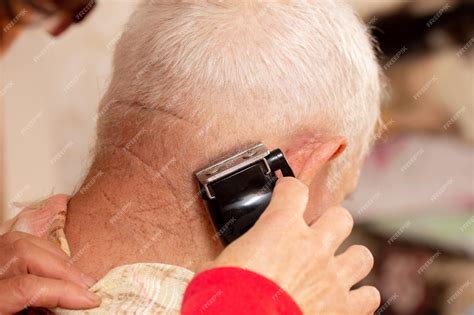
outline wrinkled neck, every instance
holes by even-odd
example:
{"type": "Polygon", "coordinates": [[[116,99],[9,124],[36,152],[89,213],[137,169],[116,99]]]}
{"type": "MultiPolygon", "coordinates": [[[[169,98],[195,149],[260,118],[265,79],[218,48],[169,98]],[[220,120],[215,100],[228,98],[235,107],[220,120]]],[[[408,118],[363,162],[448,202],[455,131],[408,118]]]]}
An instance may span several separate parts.
{"type": "Polygon", "coordinates": [[[72,198],[69,204],[66,226],[66,234],[74,259],[79,267],[97,277],[101,277],[110,269],[119,265],[142,262],[155,262],[182,266],[192,270],[198,269],[203,263],[216,257],[223,248],[217,239],[215,233],[198,193],[197,187],[191,172],[187,172],[179,162],[171,160],[167,163],[150,163],[145,156],[115,148],[115,152],[106,163],[94,163],[81,188],[72,198]]]}

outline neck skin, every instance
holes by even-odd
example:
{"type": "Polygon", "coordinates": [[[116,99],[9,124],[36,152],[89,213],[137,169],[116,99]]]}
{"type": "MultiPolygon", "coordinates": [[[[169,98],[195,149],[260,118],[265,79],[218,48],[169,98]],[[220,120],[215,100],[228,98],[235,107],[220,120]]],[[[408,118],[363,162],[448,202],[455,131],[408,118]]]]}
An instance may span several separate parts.
{"type": "Polygon", "coordinates": [[[65,231],[70,247],[73,262],[83,271],[99,279],[111,269],[121,265],[142,262],[156,262],[181,266],[196,271],[206,262],[215,258],[223,248],[213,228],[205,208],[198,194],[197,185],[191,171],[185,166],[179,163],[180,159],[176,156],[170,158],[163,156],[160,163],[150,163],[148,155],[134,153],[131,147],[115,147],[106,153],[111,157],[106,163],[94,163],[82,187],[72,198],[69,204],[65,231]]]}
{"type": "MultiPolygon", "coordinates": [[[[196,180],[192,172],[205,166],[217,157],[237,150],[217,141],[206,141],[207,145],[191,140],[184,142],[164,136],[162,141],[156,139],[157,130],[149,132],[144,129],[135,134],[136,128],[123,127],[122,133],[118,135],[118,143],[105,145],[108,149],[99,152],[82,187],[72,198],[69,204],[65,230],[74,264],[84,272],[99,279],[113,268],[121,265],[143,262],[161,263],[181,266],[197,272],[207,262],[216,258],[223,248],[215,232],[206,209],[199,195],[196,180]]],[[[312,188],[307,221],[312,221],[317,213],[339,203],[342,198],[336,198],[324,188],[328,169],[324,168],[315,179],[316,185],[312,188]]],[[[297,174],[300,168],[297,155],[285,150],[290,163],[297,174]]],[[[269,148],[286,147],[281,140],[264,139],[269,148]]],[[[184,139],[187,134],[184,125],[173,128],[173,134],[185,133],[177,138],[184,139]]],[[[196,132],[196,138],[201,138],[202,134],[196,132]]]]}

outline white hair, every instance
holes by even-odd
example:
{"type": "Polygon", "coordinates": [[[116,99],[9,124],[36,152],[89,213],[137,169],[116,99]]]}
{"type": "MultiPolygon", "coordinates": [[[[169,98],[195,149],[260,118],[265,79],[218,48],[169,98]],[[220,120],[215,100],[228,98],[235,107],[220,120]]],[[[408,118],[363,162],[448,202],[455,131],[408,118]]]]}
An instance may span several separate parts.
{"type": "Polygon", "coordinates": [[[114,73],[109,89],[102,102],[102,108],[109,106],[112,101],[116,103],[98,120],[98,146],[116,136],[116,129],[127,116],[124,111],[148,111],[142,117],[148,119],[154,111],[164,112],[172,116],[202,124],[210,117],[218,117],[219,124],[215,127],[218,132],[228,132],[230,136],[245,139],[271,132],[283,136],[303,130],[309,130],[319,134],[340,135],[347,137],[349,145],[340,165],[351,156],[364,154],[369,146],[379,114],[381,91],[378,67],[370,39],[364,27],[348,5],[335,0],[295,1],[154,1],[143,2],[132,16],[117,46],[114,59],[114,73]]]}

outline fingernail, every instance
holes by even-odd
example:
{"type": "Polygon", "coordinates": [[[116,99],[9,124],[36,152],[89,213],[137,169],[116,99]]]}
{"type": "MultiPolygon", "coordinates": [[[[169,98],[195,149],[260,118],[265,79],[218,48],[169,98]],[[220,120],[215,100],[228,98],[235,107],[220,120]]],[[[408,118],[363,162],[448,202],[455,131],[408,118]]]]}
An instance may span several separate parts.
{"type": "Polygon", "coordinates": [[[101,298],[96,294],[92,292],[88,291],[85,294],[85,296],[89,302],[90,302],[94,305],[96,305],[100,304],[101,300],[101,298]]]}
{"type": "Polygon", "coordinates": [[[84,284],[88,287],[88,288],[93,286],[96,282],[96,280],[90,276],[86,275],[87,274],[82,273],[81,276],[82,279],[84,284]]]}

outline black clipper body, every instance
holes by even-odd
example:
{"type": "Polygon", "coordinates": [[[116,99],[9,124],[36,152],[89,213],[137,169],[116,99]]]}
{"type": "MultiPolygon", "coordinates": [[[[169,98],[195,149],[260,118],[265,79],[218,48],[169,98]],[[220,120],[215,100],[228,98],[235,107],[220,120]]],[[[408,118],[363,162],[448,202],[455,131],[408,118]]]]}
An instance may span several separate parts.
{"type": "Polygon", "coordinates": [[[239,237],[251,228],[269,204],[278,177],[275,172],[280,170],[283,176],[295,176],[281,150],[277,149],[271,152],[262,144],[257,144],[246,150],[228,158],[222,160],[206,168],[195,173],[199,183],[201,196],[205,201],[215,228],[224,245],[227,245],[239,237]]]}

